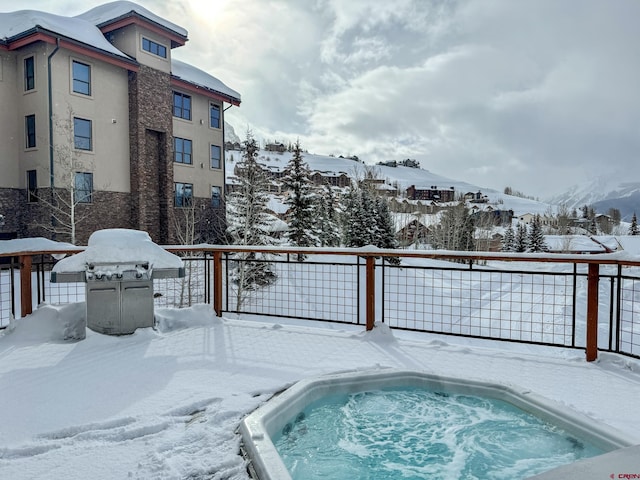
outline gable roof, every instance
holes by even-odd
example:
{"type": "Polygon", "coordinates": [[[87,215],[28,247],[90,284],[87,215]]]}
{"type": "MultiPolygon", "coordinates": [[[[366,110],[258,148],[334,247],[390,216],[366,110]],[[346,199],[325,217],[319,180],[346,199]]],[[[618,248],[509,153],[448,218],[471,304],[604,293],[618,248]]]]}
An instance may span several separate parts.
{"type": "MultiPolygon", "coordinates": [[[[68,41],[81,44],[87,48],[101,51],[109,55],[132,61],[128,56],[111,44],[97,27],[90,22],[77,18],[61,16],[34,10],[23,10],[15,12],[0,13],[0,40],[10,49],[18,48],[35,40],[43,40],[42,36],[61,37],[68,41]]],[[[54,43],[53,38],[50,43],[54,43]]]]}
{"type": "Polygon", "coordinates": [[[187,30],[155,14],[143,7],[133,2],[125,0],[119,0],[95,7],[76,17],[90,22],[95,25],[104,33],[132,24],[143,24],[150,29],[170,38],[172,42],[172,47],[180,46],[186,43],[188,34],[187,30]]]}

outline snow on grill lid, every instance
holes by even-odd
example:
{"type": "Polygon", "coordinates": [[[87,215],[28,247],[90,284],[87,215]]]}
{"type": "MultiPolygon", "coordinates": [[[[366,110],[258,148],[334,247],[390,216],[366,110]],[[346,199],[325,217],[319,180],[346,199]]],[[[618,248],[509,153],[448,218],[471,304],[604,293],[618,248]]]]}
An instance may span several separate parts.
{"type": "Polygon", "coordinates": [[[62,260],[53,267],[53,272],[77,272],[86,270],[87,264],[134,264],[147,261],[154,269],[180,269],[183,265],[182,260],[177,256],[167,251],[152,241],[147,232],[125,229],[106,229],[94,232],[89,239],[88,245],[85,251],[62,260]]]}

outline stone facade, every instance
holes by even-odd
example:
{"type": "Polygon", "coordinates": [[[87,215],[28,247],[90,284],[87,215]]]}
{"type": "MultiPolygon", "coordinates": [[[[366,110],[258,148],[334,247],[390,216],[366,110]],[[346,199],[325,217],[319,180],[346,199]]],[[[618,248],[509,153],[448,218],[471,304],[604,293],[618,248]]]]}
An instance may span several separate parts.
{"type": "Polygon", "coordinates": [[[176,239],[172,232],[170,219],[173,206],[173,141],[172,110],[173,98],[169,74],[141,65],[138,73],[129,73],[129,110],[130,140],[131,216],[132,228],[146,230],[156,243],[170,243],[176,239]]]}
{"type": "MultiPolygon", "coordinates": [[[[46,237],[59,241],[72,242],[70,228],[64,225],[70,217],[70,209],[56,199],[68,197],[69,192],[62,189],[57,189],[52,202],[51,190],[47,188],[40,188],[37,195],[43,200],[36,202],[26,203],[26,191],[21,191],[23,211],[22,218],[24,219],[17,232],[19,237],[46,237]],[[56,221],[50,207],[54,202],[57,206],[56,221]]],[[[74,211],[76,222],[76,238],[75,243],[79,245],[86,245],[89,237],[95,230],[107,228],[131,228],[131,212],[130,207],[131,197],[129,193],[105,191],[94,191],[92,197],[92,202],[85,204],[77,204],[74,211]]]]}
{"type": "Polygon", "coordinates": [[[26,198],[26,191],[18,189],[7,189],[0,189],[0,215],[2,215],[0,223],[0,239],[14,238],[21,235],[24,223],[26,198]]]}

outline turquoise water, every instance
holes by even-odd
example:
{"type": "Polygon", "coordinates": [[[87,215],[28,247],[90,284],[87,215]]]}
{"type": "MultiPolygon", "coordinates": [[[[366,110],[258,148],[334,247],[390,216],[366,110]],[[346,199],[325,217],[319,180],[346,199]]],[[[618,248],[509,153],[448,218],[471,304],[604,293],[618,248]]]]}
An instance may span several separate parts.
{"type": "Polygon", "coordinates": [[[332,479],[341,480],[494,479],[522,479],[580,459],[605,453],[597,448],[503,401],[465,395],[439,393],[416,388],[366,392],[328,397],[310,406],[291,420],[273,440],[278,451],[294,480],[332,479]]]}

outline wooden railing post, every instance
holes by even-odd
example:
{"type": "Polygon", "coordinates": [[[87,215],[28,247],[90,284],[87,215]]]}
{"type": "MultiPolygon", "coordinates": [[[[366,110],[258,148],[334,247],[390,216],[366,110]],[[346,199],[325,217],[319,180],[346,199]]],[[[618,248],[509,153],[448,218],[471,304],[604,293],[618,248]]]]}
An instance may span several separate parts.
{"type": "Polygon", "coordinates": [[[371,256],[366,258],[366,330],[369,331],[374,328],[375,318],[375,257],[371,256]]]}
{"type": "Polygon", "coordinates": [[[586,360],[589,362],[597,360],[598,340],[598,311],[599,297],[598,293],[599,285],[599,264],[594,263],[589,265],[588,270],[587,301],[587,312],[586,335],[586,360]]]}
{"type": "Polygon", "coordinates": [[[31,255],[22,255],[19,257],[20,273],[21,303],[21,318],[32,313],[32,259],[31,255]]]}
{"type": "Polygon", "coordinates": [[[214,271],[213,294],[214,295],[213,302],[213,306],[217,317],[222,317],[222,252],[217,251],[213,253],[213,267],[214,271]]]}

